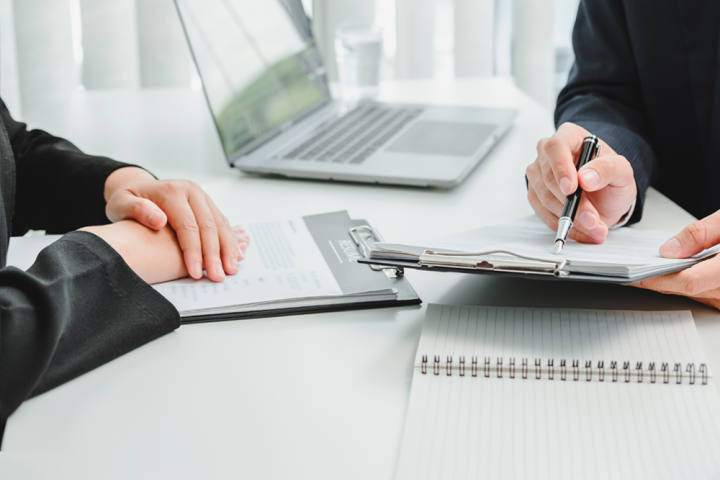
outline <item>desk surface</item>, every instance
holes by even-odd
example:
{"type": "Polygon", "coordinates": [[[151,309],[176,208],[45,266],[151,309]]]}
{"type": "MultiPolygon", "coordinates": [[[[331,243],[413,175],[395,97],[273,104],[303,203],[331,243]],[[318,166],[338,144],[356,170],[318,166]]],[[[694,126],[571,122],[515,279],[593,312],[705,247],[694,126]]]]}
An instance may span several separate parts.
{"type": "MultiPolygon", "coordinates": [[[[712,347],[720,338],[720,314],[690,300],[620,286],[583,284],[559,285],[553,282],[410,271],[407,275],[424,302],[423,306],[251,320],[187,326],[23,405],[9,420],[0,465],[1,478],[97,479],[228,478],[391,479],[393,474],[411,384],[412,364],[427,303],[437,303],[643,309],[692,309],[711,368],[720,368],[720,353],[712,347]]],[[[447,82],[401,82],[382,85],[381,98],[385,100],[519,108],[520,113],[512,130],[460,187],[450,190],[425,189],[288,180],[248,176],[227,168],[200,92],[183,91],[110,92],[78,94],[68,115],[70,127],[61,132],[87,150],[147,166],[163,177],[189,175],[199,181],[233,222],[297,216],[347,208],[353,217],[369,219],[387,239],[400,242],[497,223],[533,213],[525,198],[524,169],[534,158],[536,140],[553,132],[551,114],[511,85],[497,79],[447,82]]],[[[642,227],[677,231],[693,218],[656,192],[650,191],[642,227]]]]}

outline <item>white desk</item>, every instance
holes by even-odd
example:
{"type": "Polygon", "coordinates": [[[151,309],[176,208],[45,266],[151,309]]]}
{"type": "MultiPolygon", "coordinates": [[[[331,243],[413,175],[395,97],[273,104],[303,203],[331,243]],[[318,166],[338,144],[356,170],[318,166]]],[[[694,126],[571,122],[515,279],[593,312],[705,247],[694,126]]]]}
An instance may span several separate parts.
{"type": "MultiPolygon", "coordinates": [[[[239,478],[316,479],[390,479],[393,473],[411,381],[412,363],[424,315],[424,306],[241,321],[187,326],[25,404],[9,419],[0,466],[0,478],[107,479],[235,479],[239,478]]],[[[525,199],[524,169],[534,158],[536,140],[553,132],[551,114],[506,82],[489,80],[479,81],[393,83],[382,86],[381,97],[386,99],[520,108],[515,127],[463,185],[451,191],[249,177],[227,169],[200,92],[160,91],[79,94],[69,115],[72,127],[62,132],[90,151],[149,166],[162,176],[190,174],[201,183],[233,222],[272,217],[279,218],[346,209],[356,218],[368,218],[389,240],[402,241],[491,224],[532,213],[525,199]]],[[[720,368],[720,352],[713,348],[720,336],[720,317],[715,311],[687,300],[619,286],[581,284],[563,285],[542,281],[495,279],[479,276],[410,271],[407,275],[425,303],[490,304],[643,309],[693,309],[711,367],[720,368]]],[[[650,192],[643,227],[677,230],[693,219],[656,192],[650,192]]]]}

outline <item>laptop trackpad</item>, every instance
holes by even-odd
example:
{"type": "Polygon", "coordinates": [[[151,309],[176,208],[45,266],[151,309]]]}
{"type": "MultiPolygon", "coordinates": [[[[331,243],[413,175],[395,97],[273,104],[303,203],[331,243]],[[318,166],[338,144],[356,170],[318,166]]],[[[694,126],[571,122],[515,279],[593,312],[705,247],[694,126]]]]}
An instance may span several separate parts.
{"type": "Polygon", "coordinates": [[[493,133],[497,125],[473,123],[427,121],[418,121],[387,147],[384,151],[404,153],[461,156],[466,157],[471,156],[493,133]]]}

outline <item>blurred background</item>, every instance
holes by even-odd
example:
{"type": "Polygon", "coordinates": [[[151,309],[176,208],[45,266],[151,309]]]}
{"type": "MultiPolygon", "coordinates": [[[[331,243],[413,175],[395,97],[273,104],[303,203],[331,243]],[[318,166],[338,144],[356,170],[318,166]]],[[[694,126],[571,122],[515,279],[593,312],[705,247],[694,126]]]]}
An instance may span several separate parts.
{"type": "MultiPolygon", "coordinates": [[[[170,88],[200,90],[202,86],[193,64],[172,0],[0,0],[0,93],[14,116],[36,126],[63,133],[68,101],[79,92],[105,90],[170,88]]],[[[331,82],[338,79],[333,52],[333,37],[336,27],[346,21],[374,23],[384,30],[384,55],[381,76],[382,80],[431,78],[443,80],[497,76],[514,83],[547,109],[553,109],[557,94],[564,84],[573,60],[571,33],[579,0],[277,0],[301,2],[312,22],[317,42],[325,58],[331,82]]]]}

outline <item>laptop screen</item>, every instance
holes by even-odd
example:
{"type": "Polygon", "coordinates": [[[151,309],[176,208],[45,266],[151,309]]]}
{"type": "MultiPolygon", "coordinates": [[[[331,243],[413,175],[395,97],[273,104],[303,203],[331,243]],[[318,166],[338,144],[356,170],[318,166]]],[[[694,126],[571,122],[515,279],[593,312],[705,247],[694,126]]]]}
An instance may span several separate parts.
{"type": "Polygon", "coordinates": [[[323,64],[314,42],[309,23],[299,0],[176,0],[177,5],[185,30],[221,140],[225,152],[228,158],[252,149],[280,130],[284,124],[323,103],[329,97],[323,64]]]}

